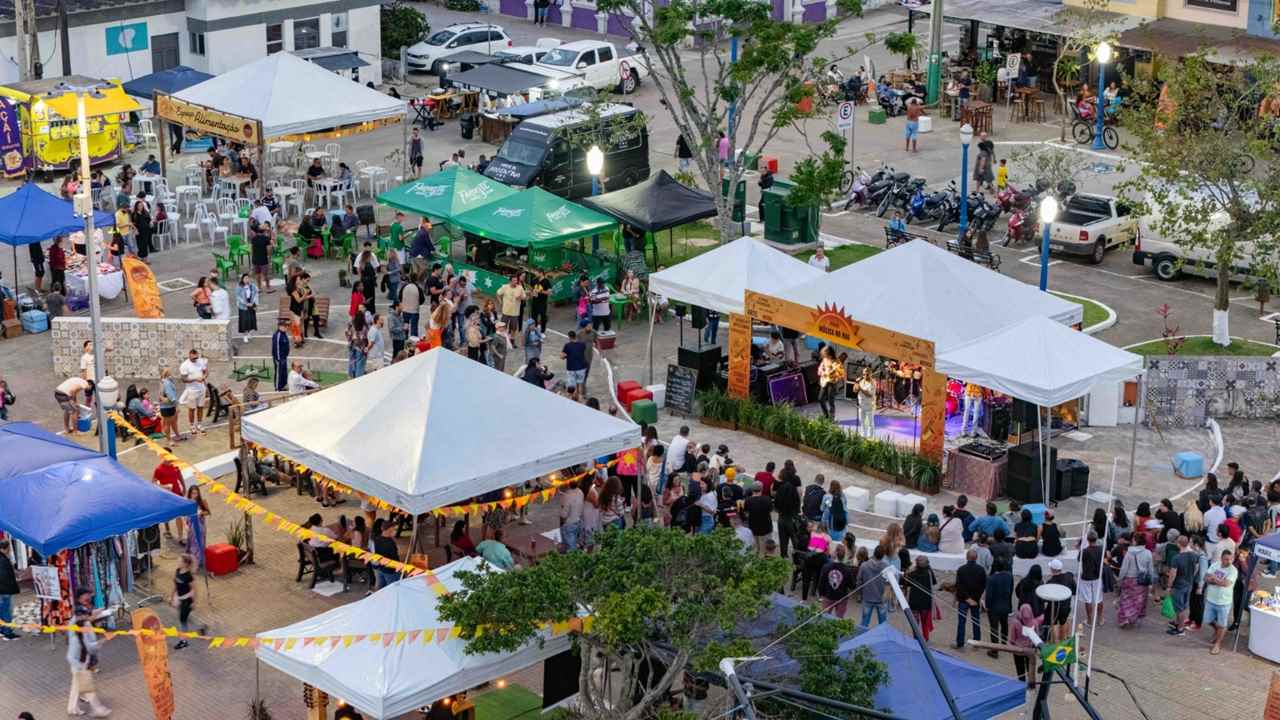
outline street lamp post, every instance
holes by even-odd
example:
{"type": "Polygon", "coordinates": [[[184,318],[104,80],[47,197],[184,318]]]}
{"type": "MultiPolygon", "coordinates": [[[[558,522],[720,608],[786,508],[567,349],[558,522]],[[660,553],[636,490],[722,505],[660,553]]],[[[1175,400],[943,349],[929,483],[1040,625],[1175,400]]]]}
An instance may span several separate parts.
{"type": "Polygon", "coordinates": [[[1095,150],[1105,150],[1105,145],[1103,140],[1105,105],[1105,95],[1104,91],[1105,75],[1105,64],[1111,59],[1112,49],[1108,42],[1104,41],[1097,46],[1095,55],[1099,68],[1099,78],[1097,90],[1097,108],[1096,131],[1092,147],[1095,150]]]}
{"type": "Polygon", "coordinates": [[[1051,225],[1058,213],[1058,202],[1054,196],[1048,195],[1042,201],[1039,208],[1039,216],[1042,228],[1042,243],[1040,257],[1040,268],[1039,289],[1047,292],[1050,246],[1050,239],[1051,225]]]}
{"type": "MultiPolygon", "coordinates": [[[[604,155],[598,145],[592,145],[589,149],[586,155],[587,168],[592,180],[592,196],[600,195],[600,176],[603,170],[604,162],[604,155]]],[[[592,249],[593,255],[599,249],[599,235],[592,235],[592,249]]]]}
{"type": "Polygon", "coordinates": [[[960,199],[958,242],[963,243],[966,234],[968,222],[968,194],[967,187],[968,165],[968,151],[974,132],[972,126],[967,123],[960,128],[960,136],[962,147],[962,157],[960,183],[960,199]]]}
{"type": "MultiPolygon", "coordinates": [[[[47,96],[52,98],[71,93],[76,96],[80,165],[80,180],[79,189],[74,199],[75,212],[84,218],[84,226],[91,334],[94,354],[94,378],[95,388],[103,383],[105,368],[101,323],[101,311],[98,290],[98,247],[95,239],[94,210],[92,197],[85,98],[89,96],[102,97],[101,90],[110,86],[102,81],[83,86],[72,86],[65,82],[59,82],[47,96]]],[[[98,429],[100,451],[107,454],[112,444],[106,429],[106,412],[101,398],[94,404],[98,429]]]]}

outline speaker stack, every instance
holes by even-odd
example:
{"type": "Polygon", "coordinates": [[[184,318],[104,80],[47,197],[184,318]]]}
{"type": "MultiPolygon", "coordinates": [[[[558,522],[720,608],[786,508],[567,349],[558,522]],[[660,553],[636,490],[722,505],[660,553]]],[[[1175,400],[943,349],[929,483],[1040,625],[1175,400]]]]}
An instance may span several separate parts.
{"type": "MultiPolygon", "coordinates": [[[[1009,448],[1006,481],[1006,494],[1012,499],[1025,503],[1046,503],[1043,490],[1043,467],[1041,463],[1041,451],[1039,442],[1031,442],[1009,448]]],[[[1070,496],[1062,494],[1058,472],[1051,473],[1050,501],[1057,501],[1070,496]]],[[[1057,468],[1057,449],[1051,446],[1049,463],[1051,467],[1057,468]]]]}
{"type": "Polygon", "coordinates": [[[715,385],[721,353],[721,348],[717,345],[708,345],[700,349],[682,346],[678,350],[678,364],[683,367],[691,368],[698,371],[697,389],[707,389],[715,385]]]}

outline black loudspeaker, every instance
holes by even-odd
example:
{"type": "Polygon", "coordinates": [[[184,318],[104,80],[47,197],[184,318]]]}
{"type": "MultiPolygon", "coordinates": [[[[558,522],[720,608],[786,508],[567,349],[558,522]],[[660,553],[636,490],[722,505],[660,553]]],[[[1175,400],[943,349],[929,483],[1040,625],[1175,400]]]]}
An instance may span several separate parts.
{"type": "Polygon", "coordinates": [[[675,303],[673,307],[676,317],[680,318],[684,318],[687,313],[687,306],[682,303],[675,303]]]}
{"type": "Polygon", "coordinates": [[[698,371],[697,389],[706,389],[714,386],[721,354],[721,347],[711,344],[700,349],[681,346],[678,351],[678,364],[683,367],[691,368],[698,371]]]}
{"type": "Polygon", "coordinates": [[[363,205],[356,208],[356,212],[360,225],[372,225],[376,223],[373,205],[363,205]]]}
{"type": "Polygon", "coordinates": [[[160,550],[161,544],[161,533],[159,524],[139,529],[137,533],[137,545],[138,555],[144,555],[151,552],[160,550]]]}
{"type": "Polygon", "coordinates": [[[1081,460],[1075,459],[1064,459],[1058,461],[1056,467],[1061,482],[1060,493],[1069,496],[1083,496],[1088,492],[1089,474],[1089,466],[1081,460]]]}
{"type": "Polygon", "coordinates": [[[985,430],[990,438],[1003,442],[1009,435],[1011,427],[1012,415],[1008,405],[995,405],[986,417],[985,430]]]}
{"type": "Polygon", "coordinates": [[[690,321],[691,327],[700,330],[706,327],[707,319],[707,312],[704,307],[696,306],[691,306],[690,321]]]}
{"type": "MultiPolygon", "coordinates": [[[[1008,454],[1006,486],[1006,496],[1024,503],[1038,503],[1045,502],[1043,491],[1041,456],[1040,444],[1032,442],[1010,448],[1008,454]]],[[[1057,448],[1050,447],[1050,467],[1057,468],[1057,448]]],[[[1053,500],[1062,493],[1054,491],[1058,486],[1058,482],[1051,482],[1050,495],[1049,500],[1053,500]]],[[[1057,476],[1057,472],[1051,474],[1051,479],[1057,476]]]]}

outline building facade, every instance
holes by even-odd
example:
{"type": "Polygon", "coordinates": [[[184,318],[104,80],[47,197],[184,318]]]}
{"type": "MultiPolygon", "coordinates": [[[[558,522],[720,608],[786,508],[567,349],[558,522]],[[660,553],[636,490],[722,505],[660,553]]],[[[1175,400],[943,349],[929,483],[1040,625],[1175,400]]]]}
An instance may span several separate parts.
{"type": "MultiPolygon", "coordinates": [[[[381,83],[380,0],[82,0],[69,4],[67,20],[70,55],[70,73],[94,77],[113,78],[125,81],[182,64],[215,75],[276,52],[344,47],[368,64],[350,71],[362,82],[381,83]]],[[[38,17],[40,59],[45,78],[63,75],[63,49],[55,13],[38,17]]],[[[18,80],[12,0],[0,1],[0,83],[18,80]]],[[[38,3],[38,14],[46,3],[38,3]]]]}

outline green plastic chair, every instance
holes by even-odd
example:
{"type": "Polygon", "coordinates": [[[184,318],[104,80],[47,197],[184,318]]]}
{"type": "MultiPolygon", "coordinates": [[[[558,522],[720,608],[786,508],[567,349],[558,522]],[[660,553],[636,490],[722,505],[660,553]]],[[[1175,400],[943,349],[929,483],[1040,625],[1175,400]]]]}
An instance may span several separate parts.
{"type": "Polygon", "coordinates": [[[286,254],[280,246],[277,245],[271,256],[271,264],[272,272],[277,275],[284,275],[284,265],[286,254]]]}
{"type": "Polygon", "coordinates": [[[248,260],[250,252],[248,247],[242,236],[238,235],[230,235],[227,240],[228,252],[228,258],[237,265],[235,267],[241,267],[244,262],[248,260]]]}
{"type": "Polygon", "coordinates": [[[216,270],[221,280],[225,283],[237,269],[237,265],[225,256],[216,252],[212,252],[216,270]]]}

